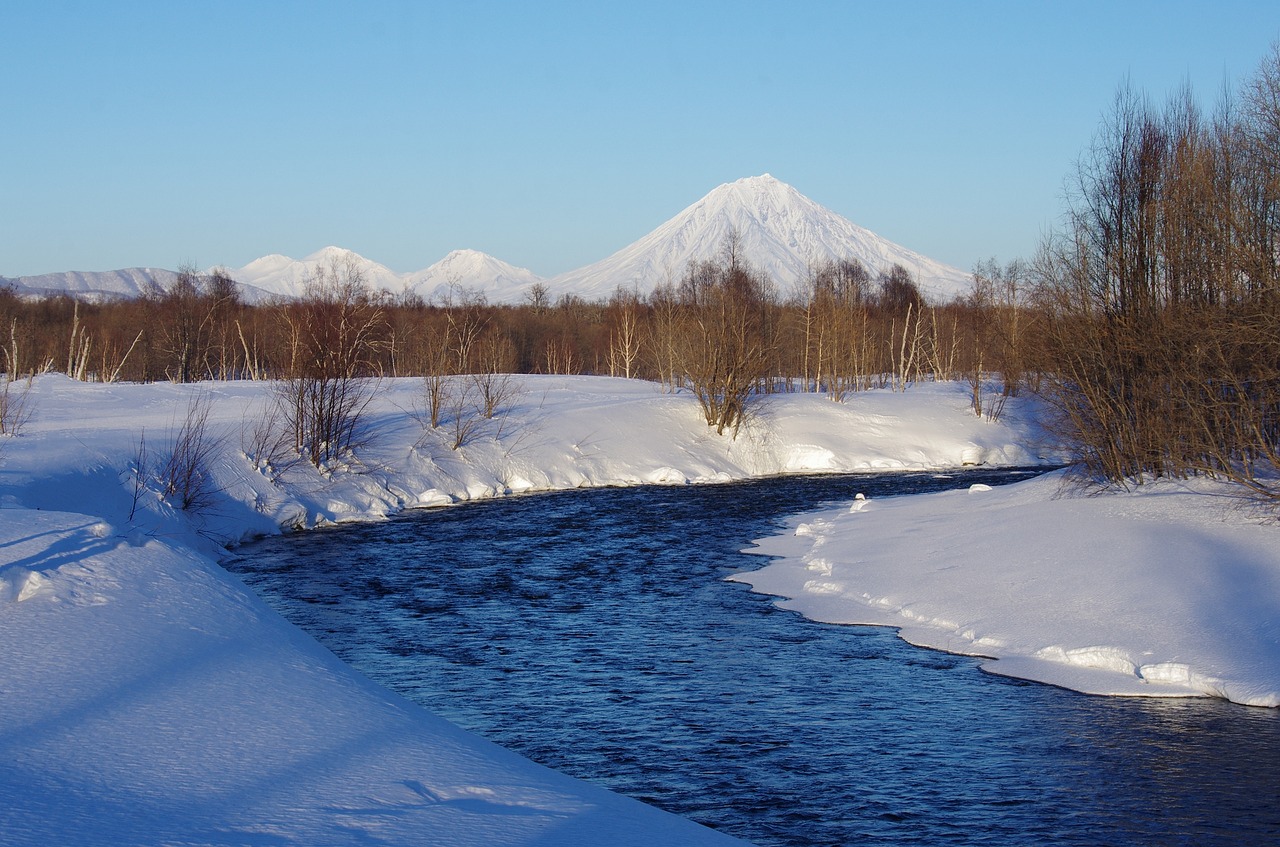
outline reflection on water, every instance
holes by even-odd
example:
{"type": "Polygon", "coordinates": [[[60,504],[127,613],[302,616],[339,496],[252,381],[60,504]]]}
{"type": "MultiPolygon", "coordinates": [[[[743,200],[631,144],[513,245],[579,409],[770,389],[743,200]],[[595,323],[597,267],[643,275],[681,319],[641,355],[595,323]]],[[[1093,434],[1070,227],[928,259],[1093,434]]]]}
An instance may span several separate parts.
{"type": "Polygon", "coordinates": [[[388,523],[322,530],[248,546],[233,567],[283,613],[362,672],[430,709],[527,757],[763,845],[926,844],[1261,844],[1280,840],[1280,712],[1205,700],[1117,700],[1092,697],[981,673],[972,660],[910,647],[884,629],[814,624],[722,577],[762,564],[739,550],[780,527],[784,516],[862,491],[873,497],[1013,479],[1007,471],[958,475],[903,474],[868,477],[790,477],[730,485],[589,490],[523,497],[409,514],[388,523]]]}

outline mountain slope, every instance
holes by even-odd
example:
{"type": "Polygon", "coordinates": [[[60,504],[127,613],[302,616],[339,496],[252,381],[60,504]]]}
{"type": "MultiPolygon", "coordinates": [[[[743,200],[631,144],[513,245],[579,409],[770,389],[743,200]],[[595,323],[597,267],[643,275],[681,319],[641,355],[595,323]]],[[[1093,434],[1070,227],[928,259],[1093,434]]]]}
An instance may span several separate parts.
{"type": "Polygon", "coordinates": [[[619,285],[646,293],[661,283],[680,279],[689,262],[719,259],[729,232],[737,232],[742,256],[786,291],[804,280],[811,266],[826,260],[855,259],[863,263],[874,276],[898,263],[914,274],[923,292],[944,300],[968,288],[969,274],[888,241],[810,200],[795,189],[767,174],[721,185],[641,239],[597,263],[552,278],[547,282],[553,294],[573,293],[588,299],[608,298],[619,285]]]}
{"type": "Polygon", "coordinates": [[[323,269],[338,268],[341,272],[349,263],[362,277],[369,288],[396,296],[415,294],[427,300],[446,294],[452,286],[482,292],[493,302],[520,302],[527,288],[542,279],[531,271],[517,267],[476,250],[456,250],[426,269],[409,273],[399,273],[349,250],[330,246],[299,260],[277,254],[262,257],[231,273],[239,283],[255,286],[278,296],[295,297],[303,293],[307,281],[323,269]]]}
{"type": "Polygon", "coordinates": [[[421,296],[427,299],[449,295],[451,288],[459,287],[483,293],[490,302],[505,303],[520,303],[530,288],[543,279],[528,269],[518,267],[476,250],[463,249],[454,251],[426,269],[405,276],[411,288],[421,296]]]}
{"type": "Polygon", "coordinates": [[[328,246],[299,260],[278,254],[264,256],[230,273],[232,278],[241,284],[253,286],[274,295],[291,298],[302,294],[307,280],[315,276],[320,269],[343,268],[349,262],[363,277],[365,284],[372,289],[397,294],[404,290],[405,280],[403,276],[378,263],[343,248],[328,246]]]}
{"type": "Polygon", "coordinates": [[[85,300],[96,300],[131,299],[140,296],[152,283],[167,289],[178,276],[174,271],[150,268],[129,268],[103,272],[80,272],[76,271],[19,277],[10,279],[0,277],[0,285],[11,285],[21,297],[42,297],[66,294],[85,300]]]}

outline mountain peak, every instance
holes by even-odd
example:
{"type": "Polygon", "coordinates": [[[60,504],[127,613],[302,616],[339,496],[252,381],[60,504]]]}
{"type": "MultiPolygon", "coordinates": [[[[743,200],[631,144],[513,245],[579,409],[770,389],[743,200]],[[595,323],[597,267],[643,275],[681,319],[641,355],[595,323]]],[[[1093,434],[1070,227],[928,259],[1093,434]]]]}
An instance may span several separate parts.
{"type": "Polygon", "coordinates": [[[335,259],[340,260],[344,260],[350,257],[358,261],[367,261],[363,257],[351,250],[333,245],[329,245],[305,257],[301,261],[311,263],[330,261],[335,259]]]}
{"type": "Polygon", "coordinates": [[[406,276],[406,280],[413,289],[425,297],[457,286],[480,292],[495,302],[519,302],[528,288],[534,284],[540,282],[541,278],[528,269],[517,267],[483,252],[472,249],[459,249],[451,252],[430,267],[406,276]]]}
{"type": "Polygon", "coordinates": [[[735,226],[741,225],[750,228],[753,223],[777,215],[790,216],[798,220],[821,217],[830,213],[789,185],[766,173],[760,176],[748,177],[719,186],[690,207],[685,212],[701,207],[707,216],[728,215],[735,217],[735,226]]]}
{"type": "Polygon", "coordinates": [[[721,194],[731,194],[739,197],[766,194],[794,194],[801,197],[798,191],[769,174],[765,173],[759,176],[745,177],[732,182],[723,184],[706,195],[707,199],[721,194]]]}
{"type": "Polygon", "coordinates": [[[282,254],[272,254],[260,258],[231,273],[234,279],[270,294],[291,297],[297,296],[305,290],[308,280],[313,279],[320,270],[329,270],[335,263],[342,269],[348,262],[362,275],[365,284],[375,289],[397,293],[404,288],[400,275],[382,265],[346,248],[329,245],[298,260],[282,254]]]}
{"type": "Polygon", "coordinates": [[[469,248],[452,250],[436,264],[466,264],[476,266],[499,261],[492,256],[481,251],[469,248]]]}
{"type": "Polygon", "coordinates": [[[967,288],[968,276],[964,271],[946,266],[882,238],[809,199],[793,187],[767,173],[722,184],[641,239],[598,263],[557,277],[549,282],[556,292],[566,290],[591,299],[605,299],[619,286],[646,292],[663,283],[677,281],[691,263],[717,259],[730,232],[737,237],[742,258],[772,279],[783,290],[804,284],[814,266],[827,260],[859,260],[873,276],[900,264],[913,274],[924,292],[945,300],[967,288]]]}

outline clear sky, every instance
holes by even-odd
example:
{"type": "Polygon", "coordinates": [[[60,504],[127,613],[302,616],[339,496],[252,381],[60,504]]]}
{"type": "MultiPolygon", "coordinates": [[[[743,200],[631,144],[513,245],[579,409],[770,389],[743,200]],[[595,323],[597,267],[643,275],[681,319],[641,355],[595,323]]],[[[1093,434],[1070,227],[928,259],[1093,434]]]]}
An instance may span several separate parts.
{"type": "Polygon", "coordinates": [[[1280,6],[1272,2],[750,2],[176,2],[80,2],[0,0],[0,276],[141,266],[241,266],[269,252],[301,257],[334,243],[402,272],[423,269],[456,248],[474,248],[548,276],[594,262],[637,239],[724,181],[768,172],[859,225],[938,260],[969,270],[978,258],[1027,256],[1060,215],[1063,182],[1124,79],[1159,101],[1188,81],[1206,104],[1251,75],[1280,35],[1280,6]]]}

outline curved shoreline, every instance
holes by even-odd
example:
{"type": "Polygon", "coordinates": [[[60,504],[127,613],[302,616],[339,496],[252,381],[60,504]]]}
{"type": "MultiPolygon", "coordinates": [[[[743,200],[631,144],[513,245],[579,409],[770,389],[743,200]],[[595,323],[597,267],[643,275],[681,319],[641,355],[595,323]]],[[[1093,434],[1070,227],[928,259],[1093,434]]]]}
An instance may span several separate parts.
{"type": "Polygon", "coordinates": [[[0,750],[9,766],[0,770],[1,827],[13,845],[253,842],[340,845],[371,837],[397,842],[490,845],[578,842],[645,845],[741,843],[711,830],[548,770],[468,734],[365,679],[275,613],[216,563],[227,544],[292,528],[383,517],[400,509],[521,491],[644,482],[715,481],[787,472],[957,466],[970,459],[1019,465],[1038,461],[1023,445],[1035,425],[990,424],[967,413],[964,386],[920,386],[909,394],[874,392],[842,405],[809,394],[778,397],[736,440],[709,434],[691,396],[664,394],[653,384],[589,377],[529,377],[504,433],[489,433],[456,452],[422,429],[412,416],[418,381],[388,380],[369,409],[378,437],[361,453],[362,467],[321,472],[299,465],[275,481],[246,456],[241,436],[271,399],[262,383],[206,383],[195,386],[86,384],[49,374],[35,381],[32,419],[20,437],[0,441],[0,750]],[[133,471],[143,447],[158,456],[177,430],[193,393],[210,397],[214,494],[199,510],[182,511],[133,471]]]}
{"type": "Polygon", "coordinates": [[[910,644],[984,659],[983,670],[1096,695],[1159,697],[1216,697],[1249,706],[1280,707],[1280,528],[1262,523],[1208,495],[1225,489],[1211,482],[1153,484],[1136,492],[1088,497],[1063,495],[1057,473],[996,489],[953,492],[855,504],[857,509],[829,509],[795,518],[793,535],[762,539],[752,551],[778,560],[732,578],[781,599],[778,604],[821,622],[891,626],[910,644]]]}

